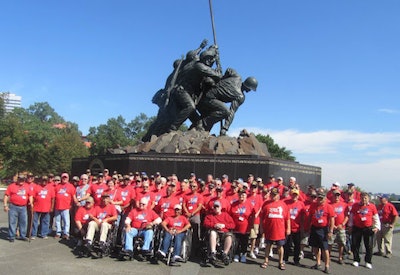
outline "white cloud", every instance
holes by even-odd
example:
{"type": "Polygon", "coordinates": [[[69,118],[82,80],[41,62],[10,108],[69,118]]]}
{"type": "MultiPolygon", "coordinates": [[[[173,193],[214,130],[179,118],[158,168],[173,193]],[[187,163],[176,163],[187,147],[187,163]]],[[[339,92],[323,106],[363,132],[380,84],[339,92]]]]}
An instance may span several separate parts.
{"type": "Polygon", "coordinates": [[[378,109],[378,112],[388,113],[389,114],[396,114],[400,113],[400,111],[395,109],[391,109],[383,108],[382,109],[378,109]]]}
{"type": "MultiPolygon", "coordinates": [[[[322,185],[329,187],[333,181],[338,181],[344,184],[350,182],[354,182],[365,190],[373,192],[394,192],[400,195],[400,179],[397,174],[400,168],[400,133],[392,132],[385,132],[371,133],[341,130],[325,130],[310,132],[303,132],[291,129],[281,131],[268,129],[249,128],[248,131],[257,134],[270,135],[278,145],[292,151],[293,154],[300,163],[322,167],[322,185]]],[[[232,129],[231,136],[238,136],[240,131],[239,129],[232,129]]]]}

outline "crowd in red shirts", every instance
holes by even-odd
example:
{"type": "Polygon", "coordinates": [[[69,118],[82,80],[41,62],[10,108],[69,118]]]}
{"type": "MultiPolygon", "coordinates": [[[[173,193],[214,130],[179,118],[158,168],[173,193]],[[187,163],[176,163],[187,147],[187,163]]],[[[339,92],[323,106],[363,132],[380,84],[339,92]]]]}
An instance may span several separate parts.
{"type": "MultiPolygon", "coordinates": [[[[186,225],[188,220],[193,230],[193,248],[197,251],[206,231],[202,229],[213,227],[212,220],[220,227],[222,218],[228,225],[222,232],[230,231],[235,235],[234,261],[245,263],[248,257],[255,259],[261,249],[266,249],[264,261],[261,267],[266,268],[269,264],[269,257],[273,246],[277,247],[279,269],[284,270],[293,248],[293,263],[298,266],[305,253],[304,248],[310,244],[317,264],[312,267],[319,270],[322,256],[325,263],[324,271],[330,274],[331,245],[338,245],[337,263],[343,264],[345,259],[344,255],[352,251],[354,255],[354,266],[359,266],[360,261],[359,250],[362,237],[366,248],[365,267],[372,268],[372,235],[377,234],[378,250],[375,254],[389,258],[392,256],[391,243],[393,228],[397,220],[398,213],[385,195],[380,198],[381,203],[376,207],[369,199],[369,194],[359,192],[353,183],[349,183],[345,189],[341,191],[340,184],[334,182],[328,192],[310,185],[303,192],[294,177],[290,177],[285,185],[283,178],[270,176],[267,182],[250,174],[245,181],[241,178],[230,181],[228,175],[222,175],[220,179],[208,174],[205,180],[200,179],[192,172],[187,179],[180,181],[175,174],[165,177],[159,173],[149,176],[145,172],[121,175],[116,172],[110,174],[107,168],[103,172],[93,176],[89,170],[79,177],[74,176],[71,181],[68,174],[64,173],[59,176],[50,175],[35,179],[34,175],[19,176],[17,181],[9,185],[4,197],[4,209],[9,215],[9,241],[13,242],[19,228],[19,238],[25,240],[38,237],[47,238],[55,224],[54,237],[68,239],[72,233],[92,241],[95,232],[99,231],[103,242],[105,236],[102,223],[111,224],[127,217],[133,222],[136,211],[151,210],[155,218],[165,222],[164,227],[172,222],[178,209],[184,219],[182,224],[186,225]],[[213,217],[215,206],[220,207],[225,216],[213,217]]],[[[121,226],[126,226],[125,221],[121,221],[121,226]]]]}

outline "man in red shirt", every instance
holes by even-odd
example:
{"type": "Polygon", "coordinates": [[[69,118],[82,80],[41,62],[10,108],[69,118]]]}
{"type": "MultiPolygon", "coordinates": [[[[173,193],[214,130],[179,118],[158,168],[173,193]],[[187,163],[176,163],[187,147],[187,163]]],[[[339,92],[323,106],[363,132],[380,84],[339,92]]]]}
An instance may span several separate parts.
{"type": "Polygon", "coordinates": [[[39,185],[35,185],[33,192],[34,207],[33,208],[34,213],[33,220],[33,225],[32,230],[31,239],[35,239],[38,232],[39,222],[40,220],[40,237],[46,239],[49,232],[50,213],[54,210],[55,193],[54,188],[50,183],[49,185],[47,176],[43,176],[39,185]]]}
{"type": "Polygon", "coordinates": [[[91,184],[89,190],[90,195],[92,196],[94,200],[95,206],[99,206],[101,202],[101,197],[102,195],[108,188],[107,184],[104,181],[103,175],[100,173],[98,176],[98,181],[91,184]]]}
{"type": "Polygon", "coordinates": [[[85,240],[86,242],[86,246],[90,251],[92,247],[92,243],[94,238],[95,233],[100,231],[100,239],[99,237],[100,245],[100,249],[104,251],[105,247],[105,243],[107,239],[108,232],[112,227],[113,223],[117,220],[117,216],[118,214],[116,209],[114,205],[110,201],[110,196],[105,193],[102,196],[100,206],[95,206],[95,214],[89,216],[91,221],[89,222],[86,236],[85,240]]]}
{"type": "Polygon", "coordinates": [[[338,190],[334,190],[333,194],[335,198],[335,201],[331,202],[333,208],[335,213],[335,222],[334,231],[332,236],[330,240],[328,240],[330,253],[332,250],[333,243],[338,243],[338,250],[339,254],[338,263],[343,265],[344,263],[343,258],[344,248],[346,244],[346,224],[348,220],[348,215],[349,211],[347,203],[343,202],[341,198],[341,192],[338,190]]]}
{"type": "Polygon", "coordinates": [[[142,198],[139,203],[139,207],[135,207],[129,212],[128,216],[125,220],[125,235],[124,248],[122,252],[124,254],[132,255],[133,251],[133,241],[134,237],[139,236],[143,238],[144,243],[142,249],[142,255],[148,255],[150,251],[150,245],[154,235],[153,226],[161,223],[162,219],[151,209],[147,209],[147,200],[144,198],[142,198]]]}
{"type": "Polygon", "coordinates": [[[219,235],[219,238],[224,244],[222,259],[225,265],[229,264],[230,260],[228,255],[232,245],[232,234],[231,230],[235,229],[235,224],[231,216],[226,212],[222,212],[222,204],[218,201],[214,201],[213,206],[213,212],[206,215],[203,224],[205,228],[209,230],[209,245],[210,249],[209,253],[209,258],[213,264],[216,260],[216,252],[217,238],[219,235]]]}
{"type": "Polygon", "coordinates": [[[258,249],[256,246],[257,239],[259,234],[260,218],[259,216],[262,208],[263,202],[262,196],[258,193],[258,186],[257,182],[254,181],[254,182],[250,184],[250,188],[248,197],[247,199],[251,204],[254,210],[251,218],[252,220],[252,226],[250,230],[250,236],[249,234],[250,242],[250,249],[249,254],[250,258],[255,259],[256,259],[256,254],[258,254],[258,249]]]}
{"type": "Polygon", "coordinates": [[[157,214],[164,220],[169,217],[175,215],[174,205],[179,204],[179,198],[176,197],[174,193],[175,189],[175,184],[176,183],[172,182],[168,186],[166,195],[161,198],[157,205],[154,209],[157,214]]]}
{"type": "Polygon", "coordinates": [[[305,207],[303,202],[299,200],[300,195],[300,191],[296,188],[291,190],[291,199],[285,201],[289,210],[290,217],[291,233],[287,236],[287,240],[284,247],[284,261],[287,262],[289,257],[290,244],[293,243],[294,247],[294,253],[293,257],[294,259],[294,263],[296,266],[300,265],[300,253],[301,231],[302,227],[303,229],[304,215],[304,211],[305,207]]]}
{"type": "Polygon", "coordinates": [[[317,195],[317,201],[311,205],[310,210],[310,214],[311,230],[310,235],[309,242],[313,249],[313,253],[316,257],[316,264],[311,268],[319,270],[321,265],[321,253],[323,257],[325,264],[325,273],[330,273],[330,259],[329,250],[328,239],[332,237],[334,226],[334,219],[335,215],[334,211],[332,207],[326,200],[326,196],[323,190],[318,190],[317,195]]]}
{"type": "Polygon", "coordinates": [[[33,203],[33,199],[32,194],[28,185],[24,181],[25,177],[19,174],[17,182],[11,183],[7,188],[5,192],[3,201],[4,205],[4,211],[8,213],[9,229],[8,228],[9,241],[14,242],[16,234],[17,224],[18,224],[20,235],[20,240],[28,240],[26,236],[27,232],[27,208],[28,202],[32,207],[33,203]]]}
{"type": "Polygon", "coordinates": [[[161,224],[161,225],[164,230],[164,235],[162,244],[161,248],[157,253],[163,257],[166,257],[167,252],[170,246],[171,246],[172,238],[174,238],[174,243],[173,256],[170,263],[172,266],[177,261],[182,261],[181,255],[181,251],[182,243],[185,237],[187,230],[191,227],[190,223],[186,217],[182,215],[182,207],[179,203],[173,206],[175,213],[173,216],[165,218],[161,224]]]}
{"type": "Polygon", "coordinates": [[[384,195],[379,197],[380,199],[380,203],[377,208],[381,223],[381,230],[377,233],[377,237],[378,255],[383,256],[387,258],[392,258],[392,249],[393,229],[398,219],[398,213],[396,209],[393,204],[388,201],[388,195],[384,195]]]}
{"type": "Polygon", "coordinates": [[[366,265],[365,265],[368,269],[372,269],[372,261],[373,242],[374,236],[380,229],[380,222],[378,213],[375,205],[369,201],[369,197],[368,193],[364,192],[361,195],[361,202],[354,204],[350,213],[349,222],[349,226],[351,226],[352,238],[352,250],[354,259],[353,266],[358,267],[360,260],[360,249],[361,239],[365,240],[364,241],[365,251],[365,259],[366,265]]]}
{"type": "Polygon", "coordinates": [[[261,268],[267,268],[269,261],[269,253],[272,245],[276,244],[278,248],[279,263],[279,267],[281,270],[285,270],[285,264],[283,260],[284,254],[284,248],[286,238],[290,233],[291,224],[288,208],[286,204],[281,200],[280,201],[279,191],[276,187],[271,190],[271,200],[265,203],[262,209],[262,219],[266,245],[265,252],[265,257],[264,262],[261,266],[261,268]]]}
{"type": "Polygon", "coordinates": [[[200,227],[201,223],[200,214],[204,203],[202,195],[197,192],[198,188],[198,185],[196,181],[192,181],[190,185],[191,192],[187,194],[184,198],[183,203],[183,211],[186,216],[189,220],[193,229],[192,251],[197,252],[200,245],[200,227]]]}
{"type": "Polygon", "coordinates": [[[235,227],[234,231],[237,242],[236,253],[235,251],[234,261],[239,263],[239,258],[241,263],[246,263],[246,255],[250,229],[252,225],[249,219],[254,213],[253,208],[251,204],[247,199],[247,194],[245,190],[241,190],[239,193],[239,200],[232,204],[230,211],[230,213],[235,223],[235,227]]]}
{"type": "Polygon", "coordinates": [[[81,247],[83,238],[86,236],[88,224],[91,219],[90,218],[91,216],[95,216],[96,212],[95,214],[94,202],[93,198],[89,196],[85,201],[85,205],[82,207],[78,208],[74,218],[75,224],[75,234],[77,238],[78,236],[78,242],[77,247],[81,247]]]}
{"type": "Polygon", "coordinates": [[[70,223],[70,209],[72,205],[74,194],[75,196],[75,188],[69,181],[69,176],[66,172],[61,175],[61,183],[58,184],[55,189],[55,211],[56,229],[56,233],[55,238],[59,238],[62,234],[63,239],[69,239],[70,223]]]}
{"type": "Polygon", "coordinates": [[[143,181],[141,188],[141,191],[137,192],[136,195],[136,207],[138,207],[139,202],[142,198],[146,198],[148,202],[147,206],[149,209],[153,209],[155,205],[155,202],[154,193],[152,193],[150,189],[150,185],[148,180],[144,181],[143,181]]]}

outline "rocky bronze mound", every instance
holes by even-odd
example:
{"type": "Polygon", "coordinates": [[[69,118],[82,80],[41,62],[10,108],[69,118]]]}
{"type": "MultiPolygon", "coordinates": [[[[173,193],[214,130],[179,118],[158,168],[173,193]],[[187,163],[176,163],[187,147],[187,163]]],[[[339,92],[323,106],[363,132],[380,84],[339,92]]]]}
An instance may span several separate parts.
{"type": "Polygon", "coordinates": [[[221,136],[217,137],[206,131],[189,130],[188,132],[175,131],[164,134],[158,137],[153,135],[149,142],[145,142],[136,146],[117,149],[110,149],[109,152],[114,154],[131,153],[147,153],[151,152],[158,153],[189,154],[203,154],[234,155],[253,155],[270,158],[270,155],[266,144],[259,142],[253,133],[249,133],[243,129],[238,137],[221,136]]]}

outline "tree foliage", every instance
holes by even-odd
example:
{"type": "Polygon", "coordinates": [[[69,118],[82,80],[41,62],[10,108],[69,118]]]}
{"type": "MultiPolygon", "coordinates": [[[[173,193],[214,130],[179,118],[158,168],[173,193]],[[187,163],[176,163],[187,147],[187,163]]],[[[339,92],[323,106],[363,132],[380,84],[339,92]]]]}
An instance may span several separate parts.
{"type": "Polygon", "coordinates": [[[129,122],[128,122],[121,116],[109,119],[106,124],[102,124],[96,127],[90,127],[88,136],[87,137],[91,144],[90,153],[93,155],[102,154],[106,154],[108,149],[112,149],[135,145],[138,144],[152,122],[155,118],[149,118],[144,114],[142,113],[129,122]]]}
{"type": "Polygon", "coordinates": [[[9,177],[20,172],[29,171],[36,174],[59,173],[63,171],[70,171],[72,158],[79,157],[83,157],[88,155],[88,150],[84,145],[77,125],[66,121],[51,108],[47,102],[33,104],[27,109],[17,108],[0,119],[0,175],[3,177],[9,177]]]}
{"type": "Polygon", "coordinates": [[[296,159],[292,154],[292,152],[284,147],[280,147],[279,145],[274,142],[273,138],[269,135],[265,136],[266,135],[257,134],[256,137],[259,142],[264,143],[267,145],[269,153],[271,154],[271,157],[284,160],[295,161],[296,159]]]}

